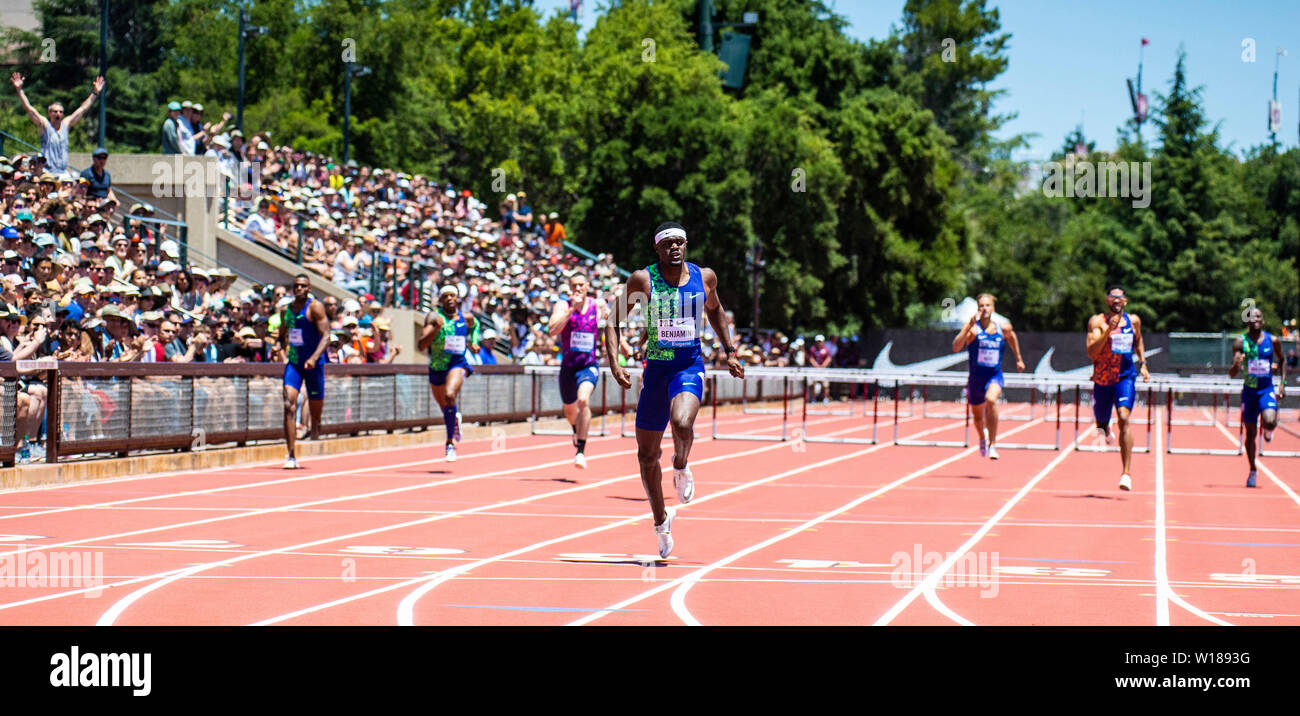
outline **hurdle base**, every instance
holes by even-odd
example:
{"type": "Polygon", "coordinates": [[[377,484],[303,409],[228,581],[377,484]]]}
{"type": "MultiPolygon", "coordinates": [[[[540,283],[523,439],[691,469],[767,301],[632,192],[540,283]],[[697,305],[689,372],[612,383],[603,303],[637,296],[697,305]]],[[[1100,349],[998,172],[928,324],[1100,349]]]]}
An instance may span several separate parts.
{"type": "Polygon", "coordinates": [[[711,437],[716,440],[720,439],[758,441],[781,442],[789,441],[789,437],[781,436],[755,435],[731,434],[715,434],[711,437]]]}
{"type": "MultiPolygon", "coordinates": [[[[1075,449],[1084,452],[1111,453],[1117,453],[1121,451],[1120,446],[1104,446],[1082,445],[1075,443],[1075,449]]],[[[1131,451],[1134,454],[1149,454],[1152,449],[1148,446],[1139,447],[1135,445],[1131,451]]]]}
{"type": "Polygon", "coordinates": [[[1243,455],[1244,451],[1240,449],[1187,448],[1168,447],[1166,452],[1172,454],[1216,455],[1223,455],[1236,456],[1243,455]]]}
{"type": "Polygon", "coordinates": [[[802,438],[803,442],[812,443],[852,444],[857,445],[876,445],[881,443],[877,438],[860,438],[838,437],[818,437],[815,436],[802,438]]]}
{"type": "Polygon", "coordinates": [[[1019,443],[999,443],[992,446],[1001,449],[1013,449],[1032,450],[1057,451],[1061,448],[1057,445],[1053,444],[1019,443]]]}
{"type": "Polygon", "coordinates": [[[916,440],[901,439],[893,441],[895,445],[910,446],[933,447],[949,447],[970,448],[970,444],[964,441],[932,441],[916,440]]]}

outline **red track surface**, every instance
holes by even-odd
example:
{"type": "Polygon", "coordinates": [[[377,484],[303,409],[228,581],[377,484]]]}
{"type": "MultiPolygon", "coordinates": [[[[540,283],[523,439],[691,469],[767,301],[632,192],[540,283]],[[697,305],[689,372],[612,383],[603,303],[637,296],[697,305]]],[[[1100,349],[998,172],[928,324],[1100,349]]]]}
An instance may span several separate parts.
{"type": "MultiPolygon", "coordinates": [[[[0,624],[146,625],[271,623],[296,625],[487,624],[980,624],[1300,624],[1300,459],[1262,458],[1259,490],[1244,489],[1246,461],[1240,456],[1134,455],[1134,492],[1119,492],[1117,454],[1004,449],[998,462],[958,448],[712,441],[702,413],[692,459],[698,497],[678,513],[673,557],[659,563],[631,438],[593,438],[588,445],[589,469],[576,470],[566,437],[513,437],[496,453],[490,440],[465,442],[458,463],[447,465],[433,446],[311,459],[299,473],[259,466],[0,493],[0,624]],[[43,584],[31,565],[52,563],[52,552],[102,558],[103,583],[43,584]],[[29,582],[4,581],[17,568],[29,582]]],[[[869,437],[871,424],[860,417],[809,416],[809,434],[869,437]]],[[[900,422],[900,436],[960,440],[961,421],[913,418],[900,422]]],[[[1175,427],[1177,444],[1232,448],[1236,433],[1209,427],[1175,427]]],[[[1052,442],[1055,427],[1040,420],[1002,423],[1005,442],[1052,442]]],[[[727,432],[779,433],[781,417],[731,415],[718,421],[727,432]]],[[[1300,437],[1280,431],[1269,449],[1300,450],[1300,437]]],[[[891,438],[892,426],[882,418],[880,437],[891,438]]]]}

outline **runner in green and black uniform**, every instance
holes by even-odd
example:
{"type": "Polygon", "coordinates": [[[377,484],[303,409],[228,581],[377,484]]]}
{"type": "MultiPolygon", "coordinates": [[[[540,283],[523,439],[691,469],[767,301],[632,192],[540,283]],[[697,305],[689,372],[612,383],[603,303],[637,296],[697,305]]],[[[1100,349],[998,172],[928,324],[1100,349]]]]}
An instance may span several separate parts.
{"type": "Polygon", "coordinates": [[[457,287],[448,285],[442,288],[439,294],[439,307],[428,313],[417,347],[430,353],[429,378],[434,398],[442,409],[446,430],[445,460],[453,463],[456,459],[455,442],[461,438],[457,400],[464,379],[474,371],[464,356],[468,348],[477,353],[479,349],[479,324],[475,316],[462,314],[458,308],[460,293],[457,287]]]}
{"type": "Polygon", "coordinates": [[[724,311],[717,294],[717,277],[713,270],[685,262],[686,233],[679,223],[667,222],[659,226],[653,238],[659,261],[632,274],[606,325],[606,355],[614,379],[626,390],[631,384],[627,371],[617,364],[615,353],[620,343],[619,327],[625,324],[631,304],[646,296],[646,361],[636,413],[636,435],[641,477],[650,503],[661,558],[669,556],[674,545],[670,530],[675,513],[664,505],[660,461],[663,432],[670,424],[675,450],[673,458],[674,483],[680,505],[690,502],[694,494],[694,481],[688,465],[694,422],[699,409],[705,376],[699,337],[706,319],[711,323],[727,356],[728,369],[733,376],[743,379],[743,366],[736,357],[724,311]]]}

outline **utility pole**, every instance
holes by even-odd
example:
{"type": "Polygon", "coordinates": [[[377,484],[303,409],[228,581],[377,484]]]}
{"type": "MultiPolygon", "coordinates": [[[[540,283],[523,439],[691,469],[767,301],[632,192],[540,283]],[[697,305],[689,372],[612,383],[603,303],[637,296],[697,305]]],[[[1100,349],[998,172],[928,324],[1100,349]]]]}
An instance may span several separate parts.
{"type": "Polygon", "coordinates": [[[247,11],[241,8],[239,13],[238,38],[238,93],[236,125],[243,132],[243,114],[245,99],[245,42],[247,38],[267,33],[269,27],[249,25],[250,16],[247,11]]]}
{"type": "Polygon", "coordinates": [[[371,68],[364,66],[360,66],[349,61],[345,66],[345,105],[342,160],[345,166],[349,158],[349,150],[351,103],[351,83],[354,76],[360,77],[371,73],[371,68]]]}
{"type": "Polygon", "coordinates": [[[105,92],[100,94],[99,101],[99,115],[98,142],[97,146],[106,147],[106,93],[108,89],[107,82],[107,53],[108,31],[108,10],[109,0],[101,0],[101,6],[99,74],[106,79],[105,92]]]}
{"type": "Polygon", "coordinates": [[[759,342],[760,297],[760,285],[765,263],[762,259],[763,246],[761,240],[756,237],[746,260],[747,266],[751,273],[752,279],[753,303],[753,318],[751,339],[755,345],[759,342]]]}

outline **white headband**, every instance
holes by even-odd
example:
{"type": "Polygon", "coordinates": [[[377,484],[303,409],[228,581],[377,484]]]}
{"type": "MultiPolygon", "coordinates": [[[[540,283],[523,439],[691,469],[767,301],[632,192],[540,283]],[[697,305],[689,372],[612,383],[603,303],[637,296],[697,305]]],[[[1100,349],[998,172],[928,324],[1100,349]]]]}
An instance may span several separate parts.
{"type": "Polygon", "coordinates": [[[658,232],[654,237],[656,245],[664,239],[679,237],[686,240],[686,234],[683,228],[671,227],[658,232]]]}

